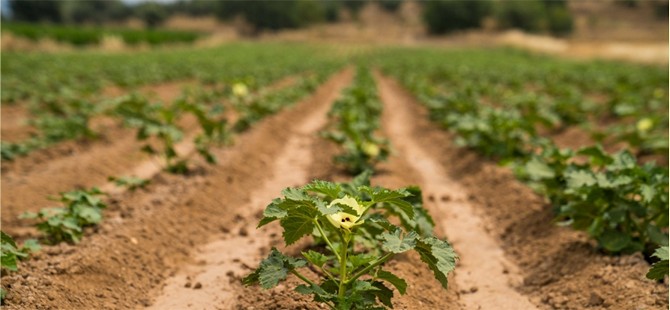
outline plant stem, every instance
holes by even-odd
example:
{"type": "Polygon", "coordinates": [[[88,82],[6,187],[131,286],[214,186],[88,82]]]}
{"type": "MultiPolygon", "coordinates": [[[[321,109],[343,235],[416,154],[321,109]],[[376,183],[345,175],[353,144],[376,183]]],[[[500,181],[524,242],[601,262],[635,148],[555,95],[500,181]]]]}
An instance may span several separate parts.
{"type": "Polygon", "coordinates": [[[332,252],[334,253],[338,260],[339,261],[341,261],[341,257],[340,256],[333,245],[332,244],[323,230],[321,226],[318,221],[319,220],[314,220],[315,225],[317,228],[322,237],[326,242],[329,247],[330,247],[332,252]]]}
{"type": "Polygon", "coordinates": [[[371,269],[383,263],[389,259],[395,254],[393,253],[388,253],[370,265],[361,270],[352,276],[347,282],[348,283],[355,280],[366,273],[371,269]]]}
{"type": "Polygon", "coordinates": [[[338,298],[341,304],[344,303],[345,293],[346,292],[347,276],[346,263],[348,244],[349,240],[348,239],[348,233],[345,232],[344,234],[340,234],[342,240],[341,249],[341,253],[339,263],[340,261],[340,281],[338,294],[338,298]]]}
{"type": "Polygon", "coordinates": [[[293,268],[290,272],[295,275],[302,280],[308,284],[313,286],[317,286],[316,284],[304,276],[294,269],[293,268]]]}

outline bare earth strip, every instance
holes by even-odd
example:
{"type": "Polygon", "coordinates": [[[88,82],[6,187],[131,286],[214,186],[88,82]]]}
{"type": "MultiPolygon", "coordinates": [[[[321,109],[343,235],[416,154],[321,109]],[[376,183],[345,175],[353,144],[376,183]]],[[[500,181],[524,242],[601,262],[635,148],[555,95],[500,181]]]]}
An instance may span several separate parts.
{"type": "Polygon", "coordinates": [[[392,144],[421,177],[422,188],[427,194],[436,197],[450,197],[447,201],[437,200],[427,205],[434,218],[438,220],[437,225],[444,230],[460,257],[455,277],[456,284],[463,288],[474,288],[475,293],[461,295],[465,309],[492,309],[496,308],[513,309],[536,309],[525,296],[518,293],[513,287],[519,284],[520,277],[511,263],[506,259],[500,246],[485,230],[481,220],[467,199],[467,190],[447,175],[439,163],[424,151],[425,145],[421,145],[414,139],[411,126],[413,121],[404,101],[390,85],[388,80],[377,76],[381,98],[385,105],[388,129],[392,144]]]}

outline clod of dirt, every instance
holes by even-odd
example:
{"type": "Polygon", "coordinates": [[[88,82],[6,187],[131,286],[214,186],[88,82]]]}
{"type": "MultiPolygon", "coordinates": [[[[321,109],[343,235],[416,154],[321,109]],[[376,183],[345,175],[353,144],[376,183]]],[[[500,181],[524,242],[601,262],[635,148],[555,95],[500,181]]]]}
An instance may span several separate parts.
{"type": "Polygon", "coordinates": [[[189,282],[188,282],[184,285],[185,288],[189,288],[193,285],[189,282]]]}
{"type": "Polygon", "coordinates": [[[604,303],[604,299],[602,297],[595,293],[591,293],[590,297],[586,306],[588,307],[599,306],[603,304],[604,303]]]}
{"type": "Polygon", "coordinates": [[[201,283],[199,282],[198,282],[192,287],[195,289],[201,289],[203,287],[201,283]]]}
{"type": "Polygon", "coordinates": [[[244,237],[247,236],[248,236],[248,232],[246,228],[244,227],[240,228],[240,229],[238,233],[239,235],[244,237]]]}

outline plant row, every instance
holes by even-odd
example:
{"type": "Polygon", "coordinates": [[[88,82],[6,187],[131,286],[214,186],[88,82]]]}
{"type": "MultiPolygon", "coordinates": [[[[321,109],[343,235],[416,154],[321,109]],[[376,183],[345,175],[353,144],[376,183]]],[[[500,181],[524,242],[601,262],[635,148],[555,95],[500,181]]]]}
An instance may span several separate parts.
{"type": "MultiPolygon", "coordinates": [[[[668,168],[651,162],[641,164],[633,153],[626,149],[610,154],[597,144],[573,150],[560,148],[549,138],[540,133],[541,128],[554,129],[575,124],[580,120],[589,121],[587,115],[604,107],[587,108],[579,101],[569,101],[565,104],[560,104],[562,97],[557,95],[556,100],[523,100],[525,87],[514,87],[515,83],[505,79],[508,73],[513,82],[517,73],[500,71],[506,66],[489,67],[482,80],[474,78],[477,74],[468,75],[458,74],[475,60],[461,62],[452,66],[439,65],[437,58],[429,58],[419,67],[417,60],[410,66],[401,59],[394,59],[387,63],[386,71],[397,77],[429,108],[431,118],[455,134],[456,143],[512,166],[518,177],[546,196],[555,208],[558,222],[585,231],[597,241],[600,247],[610,253],[623,253],[642,252],[649,256],[656,248],[668,245],[668,168]],[[504,84],[488,83],[486,76],[498,75],[494,80],[504,84]],[[505,96],[489,96],[497,93],[510,93],[505,96]],[[442,86],[448,93],[437,91],[442,86]],[[495,91],[486,89],[498,87],[495,91]]],[[[607,89],[627,89],[626,97],[645,97],[645,89],[659,89],[660,85],[647,85],[639,90],[632,89],[633,82],[600,87],[607,89]]],[[[576,82],[571,76],[551,76],[557,82],[569,85],[576,82]]],[[[664,115],[643,114],[641,121],[657,118],[667,120],[667,110],[664,115]]],[[[521,64],[519,60],[510,57],[523,71],[542,72],[528,68],[531,64],[521,64]]],[[[639,106],[648,113],[655,113],[656,107],[639,106]]],[[[648,69],[650,73],[638,73],[643,77],[654,76],[654,69],[648,69]]],[[[541,69],[543,64],[531,63],[541,69]]],[[[659,96],[651,93],[652,99],[659,96]]]]}
{"type": "Polygon", "coordinates": [[[329,128],[321,135],[338,144],[344,151],[334,158],[335,162],[344,166],[349,173],[355,175],[367,170],[372,170],[378,162],[386,160],[389,154],[389,142],[375,134],[379,129],[382,106],[377,94],[375,82],[368,67],[359,65],[353,84],[344,90],[329,112],[329,116],[331,120],[329,128]]]}

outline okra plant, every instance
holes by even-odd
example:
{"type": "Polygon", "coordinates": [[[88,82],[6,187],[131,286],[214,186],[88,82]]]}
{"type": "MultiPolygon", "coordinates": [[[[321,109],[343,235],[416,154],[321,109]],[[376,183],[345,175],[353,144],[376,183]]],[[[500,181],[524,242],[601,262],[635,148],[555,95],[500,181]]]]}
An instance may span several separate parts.
{"type": "Polygon", "coordinates": [[[654,256],[660,260],[653,264],[646,276],[648,279],[657,280],[661,280],[668,275],[669,271],[669,259],[668,246],[664,246],[658,248],[652,256],[654,256]]]}
{"type": "MultiPolygon", "coordinates": [[[[245,285],[257,284],[266,289],[272,288],[292,274],[305,283],[294,288],[297,292],[313,296],[315,302],[326,303],[331,309],[381,309],[380,304],[392,308],[393,286],[401,294],[406,294],[407,282],[384,268],[384,264],[397,254],[414,250],[434,273],[435,277],[446,290],[448,282],[446,277],[455,267],[457,256],[450,244],[423,231],[408,228],[421,226],[416,220],[422,217],[413,202],[421,197],[412,197],[412,191],[407,189],[392,190],[364,185],[340,184],[316,180],[302,187],[285,189],[282,193],[284,198],[274,200],[266,207],[258,228],[278,220],[283,230],[283,239],[288,246],[303,238],[311,235],[324,243],[324,247],[302,252],[302,258],[290,257],[273,248],[270,254],[255,271],[242,280],[245,285]],[[304,267],[317,272],[318,280],[312,280],[301,272],[304,267]],[[396,226],[389,221],[389,216],[398,216],[406,220],[402,226],[396,226]]],[[[423,217],[432,229],[432,219],[423,217]]]]}
{"type": "Polygon", "coordinates": [[[102,219],[102,212],[106,205],[99,196],[105,195],[104,193],[95,187],[89,190],[78,190],[69,192],[61,193],[58,200],[64,204],[64,207],[46,208],[42,209],[38,213],[26,212],[20,217],[28,219],[36,219],[40,221],[36,224],[37,229],[41,231],[47,235],[47,241],[54,244],[65,241],[66,242],[78,243],[83,235],[83,227],[92,226],[98,224],[102,219]]]}
{"type": "MultiPolygon", "coordinates": [[[[26,240],[20,249],[13,238],[4,232],[0,231],[1,257],[0,269],[11,271],[18,271],[18,261],[24,259],[28,258],[30,254],[39,251],[41,247],[37,241],[33,239],[26,240]]],[[[0,300],[4,300],[7,292],[2,288],[0,286],[0,300]]]]}

